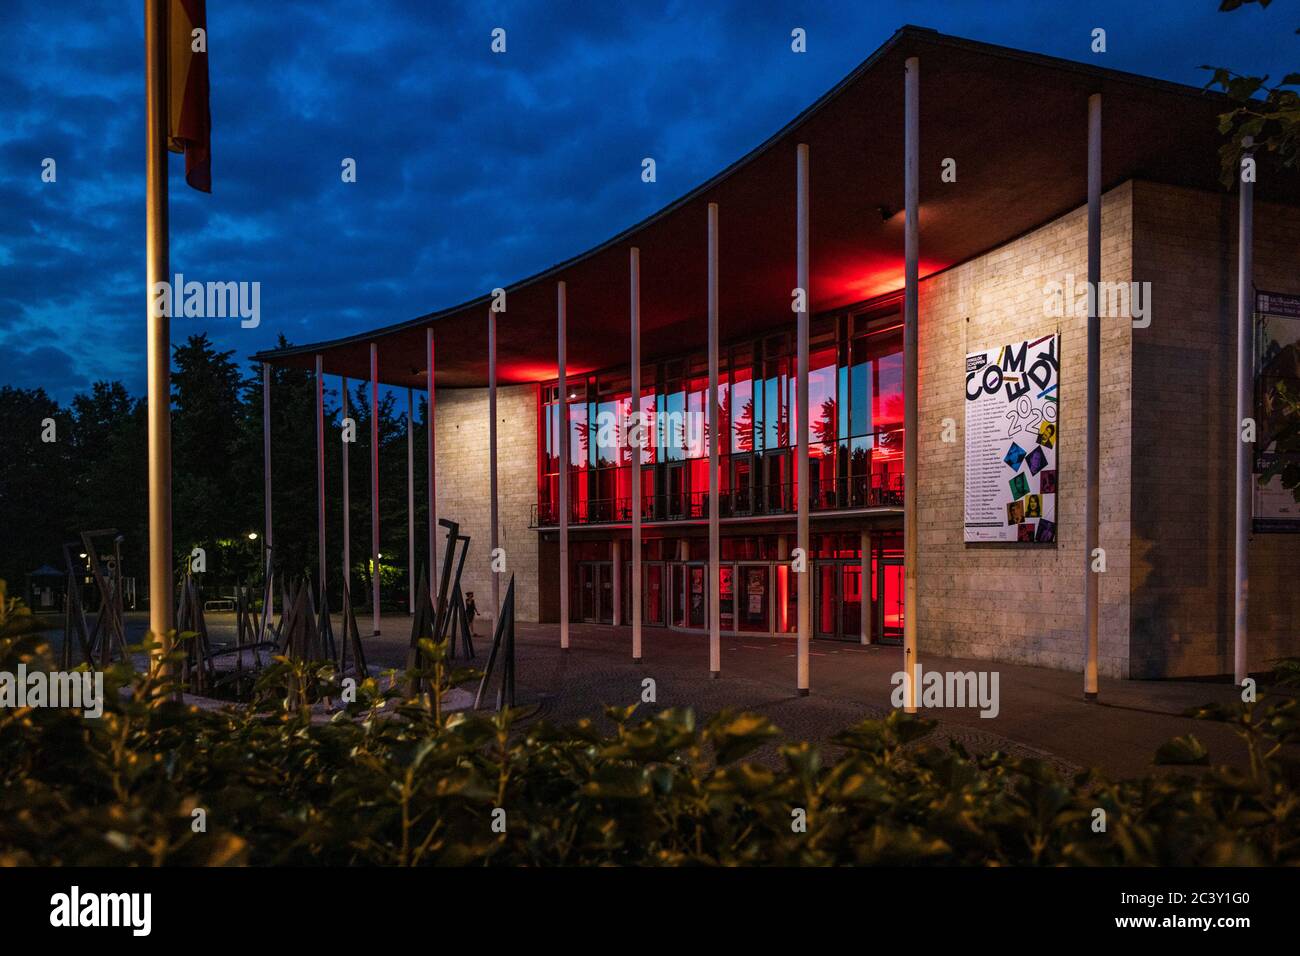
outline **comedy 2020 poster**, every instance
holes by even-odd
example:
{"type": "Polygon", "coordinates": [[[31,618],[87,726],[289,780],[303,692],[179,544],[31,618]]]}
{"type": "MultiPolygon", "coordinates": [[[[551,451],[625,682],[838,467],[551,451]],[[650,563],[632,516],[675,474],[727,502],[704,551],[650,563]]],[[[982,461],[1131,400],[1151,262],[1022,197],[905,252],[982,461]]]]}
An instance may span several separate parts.
{"type": "Polygon", "coordinates": [[[1057,456],[1060,438],[1058,422],[1059,375],[1059,333],[1035,338],[966,355],[965,476],[965,542],[1055,543],[1056,537],[1057,456]]]}

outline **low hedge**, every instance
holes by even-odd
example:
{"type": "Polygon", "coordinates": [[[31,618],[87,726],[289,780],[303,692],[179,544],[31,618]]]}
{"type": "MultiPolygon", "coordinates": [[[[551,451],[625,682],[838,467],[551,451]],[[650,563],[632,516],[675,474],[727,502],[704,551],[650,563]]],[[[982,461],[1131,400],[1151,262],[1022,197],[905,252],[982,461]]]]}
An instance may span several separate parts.
{"type": "MultiPolygon", "coordinates": [[[[833,739],[843,756],[828,761],[812,743],[783,744],[779,768],[745,758],[780,734],[761,714],[727,711],[700,725],[689,708],[643,715],[632,707],[607,709],[609,732],[590,719],[561,728],[539,720],[521,726],[517,714],[444,713],[427,698],[407,698],[373,678],[356,687],[356,700],[324,724],[289,702],[344,694],[333,669],[280,661],[263,673],[253,705],[209,711],[167,700],[163,683],[119,665],[107,670],[105,714],[96,720],[65,709],[0,710],[0,864],[129,865],[185,864],[580,865],[777,864],[1114,865],[1293,864],[1300,860],[1300,766],[1288,745],[1297,741],[1300,712],[1295,698],[1200,710],[1196,716],[1232,723],[1252,755],[1248,772],[1213,766],[1115,783],[1092,771],[1068,778],[1041,761],[997,754],[978,755],[928,741],[934,722],[897,713],[850,727],[833,739]]],[[[0,670],[50,666],[49,654],[26,611],[0,592],[0,670]]],[[[1162,747],[1160,762],[1208,764],[1204,750],[1191,735],[1162,747]]],[[[468,676],[442,668],[441,648],[426,644],[433,679],[443,688],[468,676]]]]}

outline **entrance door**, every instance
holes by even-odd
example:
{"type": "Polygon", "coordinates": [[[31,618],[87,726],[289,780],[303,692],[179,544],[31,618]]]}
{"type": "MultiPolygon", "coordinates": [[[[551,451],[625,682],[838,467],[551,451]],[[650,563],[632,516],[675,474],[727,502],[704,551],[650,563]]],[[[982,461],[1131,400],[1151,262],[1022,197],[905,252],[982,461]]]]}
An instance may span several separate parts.
{"type": "Polygon", "coordinates": [[[860,639],[861,619],[861,568],[857,559],[815,562],[814,626],[816,638],[855,641],[860,639]]]}
{"type": "Polygon", "coordinates": [[[770,565],[765,564],[739,564],[737,576],[738,631],[767,632],[771,630],[770,565]]]}
{"type": "Polygon", "coordinates": [[[671,596],[672,608],[671,622],[673,626],[686,628],[701,629],[707,626],[705,585],[707,577],[705,565],[697,563],[675,563],[670,565],[671,570],[672,592],[671,596]]]}
{"type": "Polygon", "coordinates": [[[724,632],[735,630],[735,587],[736,581],[734,564],[721,564],[719,570],[719,580],[720,630],[724,632]]]}
{"type": "Polygon", "coordinates": [[[897,558],[883,558],[877,561],[877,632],[881,641],[887,643],[901,643],[903,638],[904,612],[904,577],[902,560],[897,558]]]}
{"type": "Polygon", "coordinates": [[[587,562],[580,562],[578,566],[579,598],[579,618],[582,622],[593,623],[596,618],[596,587],[594,565],[587,562]]]}
{"type": "MultiPolygon", "coordinates": [[[[665,565],[661,562],[643,562],[642,571],[644,585],[642,593],[642,618],[643,624],[662,626],[666,623],[666,603],[668,587],[665,565]]],[[[623,562],[622,621],[630,626],[632,616],[631,561],[623,562]]]]}
{"type": "Polygon", "coordinates": [[[815,562],[815,590],[813,610],[816,638],[836,639],[840,636],[838,632],[839,617],[837,610],[839,602],[838,583],[838,563],[831,561],[815,562]]]}
{"type": "Polygon", "coordinates": [[[613,610],[612,562],[580,562],[577,567],[579,592],[578,601],[579,620],[586,623],[597,623],[612,624],[613,610]]]}
{"type": "Polygon", "coordinates": [[[596,615],[598,623],[607,624],[612,624],[613,618],[613,599],[612,562],[600,562],[595,565],[597,590],[596,597],[596,615]]]}

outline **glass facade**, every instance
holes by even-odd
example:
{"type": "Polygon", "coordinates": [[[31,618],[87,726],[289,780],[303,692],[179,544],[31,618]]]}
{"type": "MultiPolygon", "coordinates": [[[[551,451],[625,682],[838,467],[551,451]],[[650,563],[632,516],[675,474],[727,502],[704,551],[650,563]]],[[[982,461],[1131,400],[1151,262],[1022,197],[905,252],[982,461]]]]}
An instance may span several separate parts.
{"type": "MultiPolygon", "coordinates": [[[[723,518],[791,514],[796,510],[795,453],[800,439],[809,442],[809,508],[819,511],[902,506],[902,330],[896,306],[820,319],[810,332],[808,435],[795,435],[795,344],[793,330],[721,349],[719,376],[720,432],[720,513],[723,518]]],[[[704,354],[659,361],[642,369],[642,516],[644,521],[703,520],[708,516],[708,455],[712,439],[707,422],[708,375],[704,354]]],[[[631,519],[631,472],[635,437],[631,431],[630,377],[627,368],[574,378],[568,384],[570,524],[625,522],[631,519]]],[[[558,523],[560,423],[557,386],[542,385],[538,432],[538,497],[534,525],[551,527],[558,523]]]]}
{"type": "MultiPolygon", "coordinates": [[[[864,593],[859,533],[853,531],[811,534],[814,638],[858,642],[862,633],[862,600],[866,596],[870,636],[874,643],[902,642],[902,536],[895,531],[875,531],[864,593]]],[[[720,618],[723,633],[793,634],[797,624],[797,586],[787,561],[782,561],[782,536],[772,535],[723,536],[719,574],[720,618]]],[[[642,619],[645,625],[704,631],[708,626],[708,555],[706,538],[653,537],[643,542],[643,586],[642,619]]],[[[574,622],[613,624],[615,600],[614,574],[620,574],[621,623],[631,620],[631,564],[628,541],[623,541],[618,569],[614,566],[612,542],[608,539],[571,542],[570,609],[574,622]]]]}

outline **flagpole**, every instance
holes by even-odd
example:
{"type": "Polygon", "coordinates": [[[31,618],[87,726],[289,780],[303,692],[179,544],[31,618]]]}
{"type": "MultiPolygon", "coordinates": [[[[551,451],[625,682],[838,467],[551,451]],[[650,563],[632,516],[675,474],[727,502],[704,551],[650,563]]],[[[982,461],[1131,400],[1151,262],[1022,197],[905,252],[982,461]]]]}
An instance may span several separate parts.
{"type": "Polygon", "coordinates": [[[147,322],[149,537],[150,630],[158,644],[151,661],[157,673],[168,673],[162,657],[170,651],[174,626],[173,611],[170,397],[170,316],[156,314],[153,307],[155,283],[168,282],[168,187],[166,175],[167,126],[166,89],[167,14],[166,0],[145,0],[146,106],[146,198],[147,322]]]}

